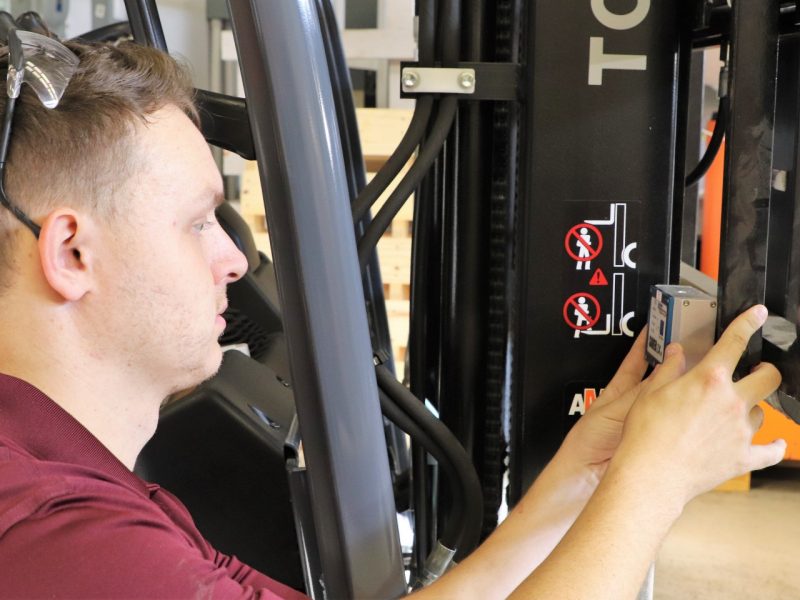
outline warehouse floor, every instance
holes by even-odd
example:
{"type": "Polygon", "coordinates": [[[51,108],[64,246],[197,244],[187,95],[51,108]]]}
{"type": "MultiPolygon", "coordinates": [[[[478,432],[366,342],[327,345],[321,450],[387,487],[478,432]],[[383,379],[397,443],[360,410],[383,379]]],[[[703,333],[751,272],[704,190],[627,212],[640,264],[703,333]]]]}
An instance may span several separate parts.
{"type": "Polygon", "coordinates": [[[800,600],[800,468],[784,468],[771,470],[754,476],[751,492],[713,492],[700,497],[690,503],[664,543],[657,562],[654,600],[800,600]]]}

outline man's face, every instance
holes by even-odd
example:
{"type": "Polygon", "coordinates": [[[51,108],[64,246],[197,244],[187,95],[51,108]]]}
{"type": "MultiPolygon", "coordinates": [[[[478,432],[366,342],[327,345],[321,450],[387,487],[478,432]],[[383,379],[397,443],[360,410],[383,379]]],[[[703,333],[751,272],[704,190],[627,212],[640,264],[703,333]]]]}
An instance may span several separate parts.
{"type": "Polygon", "coordinates": [[[146,127],[138,127],[134,143],[139,164],[129,199],[123,200],[122,216],[114,220],[103,235],[103,254],[97,257],[99,289],[87,314],[92,315],[93,335],[105,341],[97,346],[117,355],[121,367],[158,385],[168,385],[173,392],[191,386],[213,375],[221,362],[221,351],[217,340],[224,328],[224,321],[219,315],[226,306],[226,286],[243,275],[247,267],[246,260],[217,222],[214,212],[222,197],[221,178],[203,137],[187,117],[173,106],[154,113],[146,127]]]}

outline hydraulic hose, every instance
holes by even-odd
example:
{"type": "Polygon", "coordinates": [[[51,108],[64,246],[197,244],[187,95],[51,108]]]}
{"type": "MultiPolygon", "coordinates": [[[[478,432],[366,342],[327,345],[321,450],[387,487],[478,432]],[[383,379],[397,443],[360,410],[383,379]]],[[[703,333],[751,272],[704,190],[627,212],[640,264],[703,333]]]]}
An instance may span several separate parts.
{"type": "Polygon", "coordinates": [[[457,111],[457,99],[453,97],[446,97],[441,103],[428,139],[423,146],[409,171],[375,216],[365,231],[358,244],[359,267],[363,270],[369,259],[370,254],[396,215],[424,177],[439,154],[450,131],[457,111]]]}
{"type": "MultiPolygon", "coordinates": [[[[428,453],[432,455],[442,467],[449,482],[454,492],[460,491],[459,474],[448,453],[441,447],[436,439],[430,436],[427,430],[408,415],[392,398],[390,394],[379,388],[381,410],[386,417],[425,449],[428,453]]],[[[454,511],[453,517],[448,524],[447,530],[441,535],[442,543],[451,548],[456,548],[461,534],[461,525],[463,518],[463,505],[458,505],[454,511]]]]}
{"type": "Polygon", "coordinates": [[[459,482],[459,494],[454,494],[454,510],[448,521],[448,529],[441,537],[442,543],[450,548],[468,552],[475,548],[478,544],[482,522],[483,499],[480,483],[471,460],[450,430],[427,410],[422,403],[383,366],[376,366],[376,372],[379,388],[412,420],[438,445],[446,457],[441,463],[447,474],[452,471],[454,479],[459,482]],[[456,526],[459,530],[457,534],[450,530],[456,526]],[[463,507],[455,507],[463,503],[463,507]]]}
{"type": "Polygon", "coordinates": [[[728,101],[727,97],[720,98],[715,127],[711,138],[703,156],[697,165],[693,170],[686,178],[685,185],[688,187],[698,182],[707,172],[713,163],[720,149],[724,138],[728,119],[728,101]]]}
{"type": "Polygon", "coordinates": [[[358,223],[364,216],[399,173],[408,161],[418,145],[426,130],[433,110],[433,98],[428,95],[417,100],[413,115],[410,124],[397,148],[371,181],[364,188],[352,204],[352,211],[354,223],[358,223]]]}
{"type": "MultiPolygon", "coordinates": [[[[456,97],[448,96],[441,101],[430,132],[412,167],[368,226],[358,244],[359,262],[362,272],[368,260],[371,252],[396,215],[423,178],[439,154],[443,146],[455,119],[458,103],[456,97]]],[[[439,16],[440,24],[437,41],[439,45],[442,65],[446,67],[453,65],[458,61],[460,46],[460,26],[461,0],[443,0],[440,5],[439,16]]]]}
{"type": "MultiPolygon", "coordinates": [[[[412,119],[401,141],[394,152],[375,176],[359,194],[352,204],[353,222],[358,223],[400,172],[408,161],[425,134],[433,109],[433,99],[428,95],[417,100],[412,119]]],[[[419,5],[419,56],[418,65],[425,67],[433,66],[435,59],[435,0],[422,0],[419,5]]]]}
{"type": "Polygon", "coordinates": [[[720,60],[722,64],[720,71],[718,90],[720,100],[718,108],[715,128],[705,152],[698,164],[685,179],[685,188],[693,185],[705,175],[713,163],[722,144],[730,116],[729,85],[729,79],[730,75],[728,66],[730,46],[728,42],[724,41],[720,45],[720,60]]]}

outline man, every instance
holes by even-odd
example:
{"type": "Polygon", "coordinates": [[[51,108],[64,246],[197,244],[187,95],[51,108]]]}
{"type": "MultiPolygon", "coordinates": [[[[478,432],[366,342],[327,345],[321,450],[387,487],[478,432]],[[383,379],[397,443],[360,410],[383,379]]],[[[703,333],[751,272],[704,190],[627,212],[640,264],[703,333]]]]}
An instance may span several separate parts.
{"type": "MultiPolygon", "coordinates": [[[[0,593],[0,597],[127,598],[293,598],[299,595],[208,546],[177,499],[131,474],[136,457],[155,430],[160,402],[169,394],[209,378],[218,369],[226,285],[245,273],[245,260],[216,222],[213,209],[221,200],[221,180],[195,123],[189,79],[173,61],[157,51],[128,44],[115,48],[72,45],[81,63],[59,107],[50,112],[24,93],[17,108],[6,179],[8,195],[41,230],[38,238],[7,210],[0,213],[0,329],[0,593]]],[[[754,448],[749,441],[762,416],[755,404],[779,385],[779,374],[767,364],[734,385],[730,376],[748,338],[765,321],[763,307],[755,307],[735,321],[705,361],[684,376],[681,348],[671,346],[665,363],[644,381],[643,339],[639,340],[602,396],[569,435],[557,455],[502,526],[475,553],[433,585],[417,593],[420,598],[633,598],[667,530],[690,498],[739,473],[777,463],[783,457],[784,443],[754,448]],[[573,577],[575,563],[581,565],[581,578],[573,577]]]]}

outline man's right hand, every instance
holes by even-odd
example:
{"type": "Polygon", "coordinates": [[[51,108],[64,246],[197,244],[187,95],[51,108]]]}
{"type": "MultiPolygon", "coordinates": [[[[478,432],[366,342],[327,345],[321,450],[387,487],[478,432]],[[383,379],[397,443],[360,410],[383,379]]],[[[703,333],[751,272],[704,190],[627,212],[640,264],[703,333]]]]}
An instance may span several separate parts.
{"type": "Polygon", "coordinates": [[[757,403],[776,389],[781,377],[773,365],[763,364],[735,384],[731,376],[752,334],[761,327],[767,315],[762,306],[752,308],[736,319],[701,363],[684,375],[684,356],[679,346],[671,346],[667,360],[648,378],[628,391],[637,395],[624,423],[621,441],[598,487],[575,522],[565,520],[582,481],[563,481],[557,486],[545,478],[546,470],[507,519],[479,549],[432,586],[419,593],[420,598],[505,598],[516,585],[511,598],[554,600],[635,598],[663,539],[690,499],[743,472],[774,465],[783,458],[786,446],[782,440],[766,446],[752,446],[752,436],[764,417],[757,403]],[[553,536],[562,537],[551,553],[553,536]],[[581,577],[574,577],[576,565],[581,566],[581,577]],[[550,554],[542,563],[543,549],[550,554]]]}
{"type": "Polygon", "coordinates": [[[781,439],[767,445],[752,445],[752,438],[762,423],[764,415],[758,403],[778,388],[781,380],[778,370],[772,364],[762,363],[747,376],[736,382],[732,380],[733,372],[751,337],[764,323],[768,311],[762,306],[755,306],[737,317],[725,331],[718,342],[695,368],[683,375],[683,356],[679,347],[674,347],[633,406],[626,421],[621,444],[612,464],[631,475],[630,468],[658,479],[657,484],[676,501],[684,504],[696,496],[738,475],[777,464],[784,458],[786,443],[781,439]]]}

